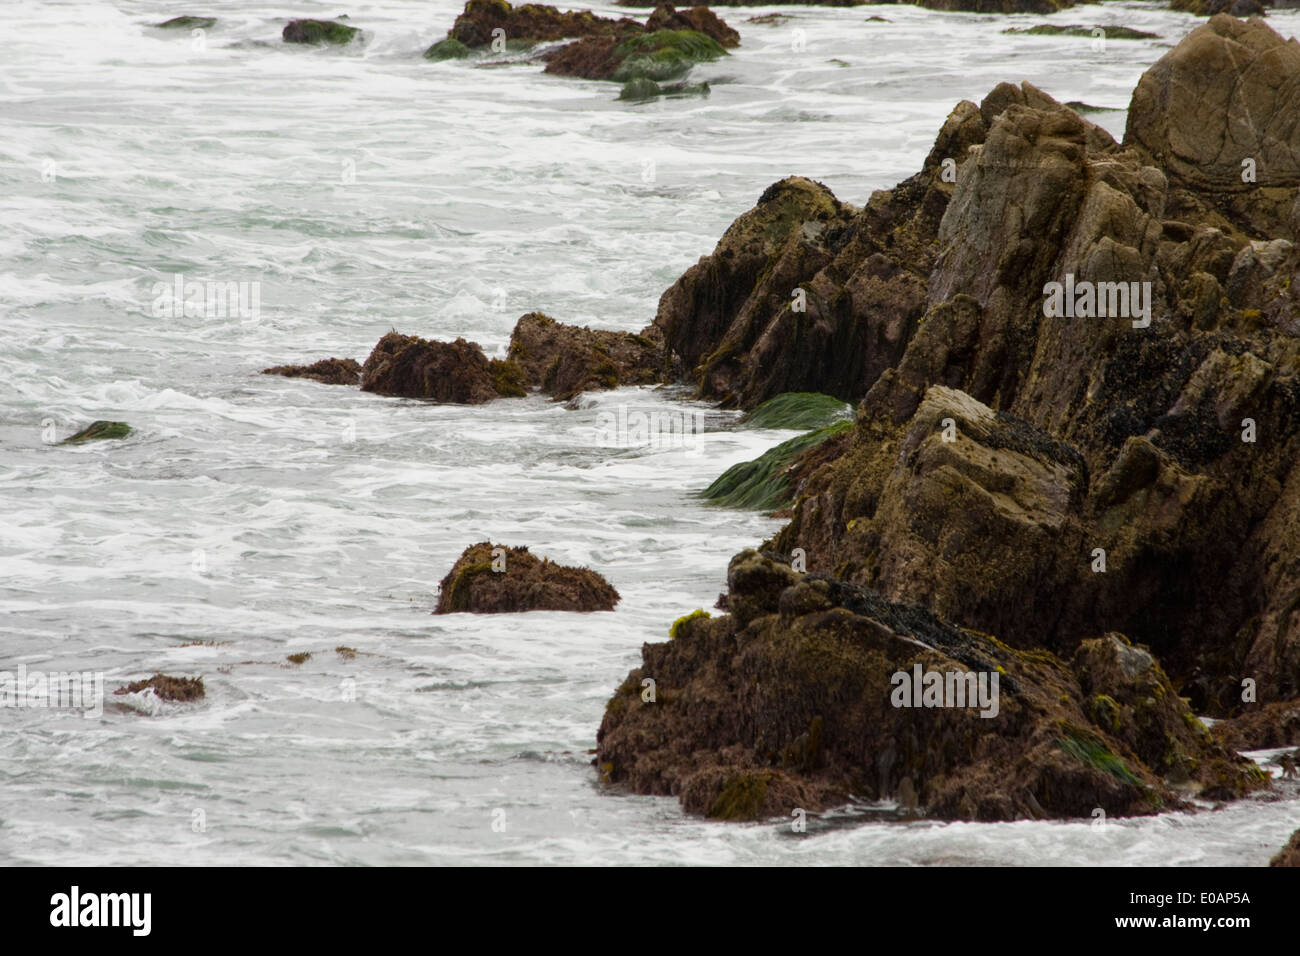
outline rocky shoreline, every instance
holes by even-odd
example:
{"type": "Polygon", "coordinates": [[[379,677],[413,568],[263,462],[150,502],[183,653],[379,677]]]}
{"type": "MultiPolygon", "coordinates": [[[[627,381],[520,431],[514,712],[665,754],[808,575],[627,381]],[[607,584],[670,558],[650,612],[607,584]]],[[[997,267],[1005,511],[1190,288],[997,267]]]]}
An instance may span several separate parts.
{"type": "MultiPolygon", "coordinates": [[[[1268,774],[1236,751],[1300,745],[1300,332],[1300,251],[1300,47],[1257,20],[1215,13],[1141,76],[1122,141],[1027,82],[955,106],[918,174],[856,206],[801,176],[775,182],[661,298],[655,320],[638,334],[577,328],[535,312],[519,318],[505,358],[488,358],[474,342],[441,343],[390,332],[364,361],[268,369],[400,397],[473,404],[541,392],[557,400],[624,385],[683,384],[723,408],[753,409],[792,393],[816,393],[856,405],[856,417],[786,451],[731,505],[788,508],[789,523],[771,540],[732,559],[718,617],[699,611],[677,622],[667,643],[652,644],[607,705],[594,762],[603,781],[635,792],[678,796],[686,810],[721,819],[755,819],[826,808],[852,799],[889,800],[935,819],[1000,820],[1139,815],[1230,800],[1276,785],[1268,774]],[[953,678],[990,692],[983,708],[950,702],[953,678]],[[764,484],[776,475],[786,482],[776,498],[764,484]],[[1223,719],[1211,733],[1195,714],[1223,719]]],[[[550,73],[628,81],[681,77],[681,46],[644,42],[665,32],[703,36],[721,51],[740,39],[713,12],[659,7],[646,23],[471,0],[442,45],[489,46],[495,29],[529,44],[572,39],[544,56],[550,73]],[[646,58],[640,76],[618,73],[633,55],[646,58]]],[[[486,563],[487,542],[467,551],[444,581],[438,610],[530,610],[516,595],[470,600],[459,576],[486,563]]],[[[570,595],[540,606],[592,610],[570,595]]]]}

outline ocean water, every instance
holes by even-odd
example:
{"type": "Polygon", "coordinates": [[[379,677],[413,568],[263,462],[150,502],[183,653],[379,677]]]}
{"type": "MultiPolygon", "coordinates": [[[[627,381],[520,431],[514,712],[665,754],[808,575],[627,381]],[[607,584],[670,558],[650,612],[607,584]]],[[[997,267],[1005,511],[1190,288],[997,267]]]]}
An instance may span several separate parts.
{"type": "MultiPolygon", "coordinates": [[[[545,76],[535,64],[428,63],[419,56],[461,9],[453,0],[384,0],[345,6],[365,41],[342,50],[287,47],[278,38],[287,17],[342,13],[313,2],[9,0],[0,64],[0,670],[99,671],[110,689],[155,672],[204,676],[207,698],[189,706],[110,694],[102,714],[0,708],[0,862],[52,864],[821,863],[896,864],[1264,864],[1300,823],[1297,787],[1221,809],[1114,822],[981,824],[883,821],[878,807],[853,807],[811,819],[804,835],[782,822],[722,825],[683,816],[676,800],[607,792],[588,763],[606,699],[675,617],[715,602],[729,557],[780,526],[765,516],[704,506],[693,496],[718,473],[791,435],[729,429],[733,416],[685,403],[676,392],[629,388],[587,397],[573,410],[537,397],[468,408],[405,401],[256,373],[268,365],[365,354],[388,329],[440,338],[463,336],[500,355],[518,315],[540,309],[563,321],[636,331],[653,318],[658,297],[776,178],[807,174],[854,204],[916,171],[949,109],[1005,80],[1034,82],[1056,97],[1107,109],[1094,119],[1120,135],[1129,93],[1143,70],[1199,21],[1143,2],[1076,7],[1047,22],[1147,28],[1161,40],[1129,41],[1003,35],[1043,18],[943,14],[907,7],[720,9],[743,39],[730,58],[697,69],[712,95],[628,106],[611,85],[545,76]],[[464,547],[488,539],[602,570],[623,594],[615,613],[431,616],[437,583],[464,547]],[[618,409],[704,412],[708,432],[676,447],[607,448],[599,439],[600,414],[618,409]],[[257,312],[194,316],[154,308],[174,277],[256,288],[257,312]],[[61,447],[50,443],[97,419],[128,420],[135,432],[127,441],[61,447]],[[200,38],[148,26],[182,12],[219,17],[200,38]],[[791,17],[772,26],[746,21],[777,10],[791,17]]],[[[1300,13],[1277,11],[1269,22],[1293,35],[1300,13]]]]}

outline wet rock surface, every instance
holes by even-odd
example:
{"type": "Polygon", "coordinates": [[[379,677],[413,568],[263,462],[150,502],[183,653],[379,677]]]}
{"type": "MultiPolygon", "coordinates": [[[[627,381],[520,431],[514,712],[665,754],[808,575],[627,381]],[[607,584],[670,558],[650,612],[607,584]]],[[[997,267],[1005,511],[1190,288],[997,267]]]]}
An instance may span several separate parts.
{"type": "Polygon", "coordinates": [[[1182,805],[1182,792],[1229,798],[1264,786],[1263,774],[1213,740],[1181,701],[1149,652],[1112,633],[1084,644],[1073,664],[1040,650],[1018,651],[992,637],[946,624],[923,608],[887,602],[870,590],[815,574],[800,574],[774,556],[748,551],[734,557],[728,570],[728,615],[684,619],[667,643],[644,645],[642,662],[610,701],[598,736],[597,764],[604,779],[640,792],[678,795],[688,811],[726,819],[751,819],[823,808],[852,796],[895,799],[904,787],[935,817],[986,820],[1091,816],[1098,807],[1109,815],[1145,814],[1182,805]],[[950,674],[970,674],[985,683],[967,706],[898,705],[902,688],[922,679],[916,669],[940,675],[946,695],[950,674]],[[646,679],[654,681],[654,700],[647,700],[646,679]]]}
{"type": "Polygon", "coordinates": [[[327,358],[308,365],[284,365],[265,369],[262,374],[272,374],[287,377],[297,377],[306,378],[326,384],[359,386],[363,367],[353,359],[327,358]]]}
{"type": "Polygon", "coordinates": [[[482,542],[466,549],[441,582],[435,614],[466,612],[475,613],[506,613],[543,610],[588,612],[613,610],[620,598],[617,591],[598,573],[590,569],[560,565],[534,555],[525,547],[508,547],[482,542]]]}
{"type": "Polygon", "coordinates": [[[1291,286],[1300,269],[1293,242],[1300,129],[1288,104],[1300,76],[1300,50],[1261,22],[1217,16],[1188,36],[1142,76],[1122,143],[1032,85],[999,84],[980,102],[962,101],[947,119],[920,173],[856,208],[800,177],[776,182],[662,298],[654,325],[662,333],[666,375],[725,405],[751,408],[785,391],[820,391],[858,404],[853,431],[782,467],[799,475],[790,523],[767,546],[773,555],[799,555],[805,577],[743,555],[733,561],[723,618],[691,620],[669,645],[651,645],[606,712],[597,764],[606,778],[641,792],[677,794],[689,810],[720,816],[758,816],[859,795],[892,796],[902,784],[885,753],[913,769],[908,792],[931,814],[976,819],[1148,812],[1192,793],[1224,800],[1267,784],[1192,716],[1242,714],[1242,678],[1254,680],[1261,705],[1300,698],[1300,312],[1291,286]],[[961,635],[978,635],[982,659],[1017,679],[1003,714],[977,739],[969,713],[888,711],[887,674],[914,661],[916,639],[947,655],[961,635]],[[935,619],[949,637],[938,644],[881,620],[883,604],[935,619]],[[657,703],[642,703],[639,681],[650,676],[664,689],[657,703]],[[1242,183],[1243,149],[1270,175],[1242,183]],[[897,740],[916,741],[900,759],[897,740]]]}

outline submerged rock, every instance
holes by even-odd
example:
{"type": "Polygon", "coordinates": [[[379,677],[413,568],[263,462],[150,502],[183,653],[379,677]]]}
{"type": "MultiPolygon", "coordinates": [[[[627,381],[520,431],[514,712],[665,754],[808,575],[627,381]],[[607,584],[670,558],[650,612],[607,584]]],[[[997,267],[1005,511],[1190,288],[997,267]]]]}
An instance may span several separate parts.
{"type": "Polygon", "coordinates": [[[285,365],[264,369],[262,374],[273,374],[288,377],[301,377],[328,384],[356,386],[360,384],[363,367],[353,359],[327,358],[308,365],[285,365]]]}
{"type": "Polygon", "coordinates": [[[282,32],[282,41],[288,43],[318,45],[324,44],[341,45],[349,43],[360,31],[356,28],[338,22],[309,19],[301,19],[288,22],[282,32]]]}
{"type": "Polygon", "coordinates": [[[164,29],[208,29],[216,25],[217,18],[203,16],[181,15],[153,25],[157,28],[164,29]]]}
{"type": "Polygon", "coordinates": [[[94,440],[113,440],[126,438],[132,430],[128,423],[111,421],[96,421],[85,428],[60,442],[59,444],[77,444],[94,440]]]}
{"type": "Polygon", "coordinates": [[[1040,24],[1030,27],[1012,27],[1001,31],[1006,34],[1069,36],[1112,39],[1160,39],[1159,35],[1149,32],[1121,26],[1108,25],[1102,26],[1040,24]]]}
{"type": "Polygon", "coordinates": [[[818,575],[801,575],[773,557],[748,550],[733,558],[728,571],[728,615],[683,619],[667,643],[644,645],[642,667],[632,671],[606,708],[595,760],[605,779],[643,793],[676,794],[687,811],[725,819],[754,819],[828,807],[853,795],[874,799],[896,798],[907,788],[928,816],[950,819],[993,820],[1093,817],[1098,808],[1110,816],[1147,814],[1184,805],[1177,785],[1221,797],[1241,795],[1268,784],[1252,763],[1228,752],[1202,731],[1148,653],[1114,634],[1085,645],[1073,666],[1044,651],[1018,651],[984,634],[947,625],[925,609],[886,602],[871,591],[818,575]],[[1124,723],[1118,732],[1111,710],[1096,704],[1103,697],[1113,701],[1124,723]],[[647,678],[654,681],[653,701],[642,694],[647,678]],[[1130,654],[1143,660],[1137,669],[1126,663],[1130,654]]]}
{"type": "Polygon", "coordinates": [[[466,44],[452,37],[448,37],[431,45],[422,55],[427,59],[435,60],[462,59],[470,56],[472,51],[466,44]]]}
{"type": "Polygon", "coordinates": [[[179,678],[157,673],[150,678],[129,683],[113,692],[117,695],[124,695],[137,693],[150,688],[158,697],[164,700],[182,702],[191,702],[205,697],[205,688],[201,677],[191,678],[179,678]]]}
{"type": "Polygon", "coordinates": [[[540,610],[576,611],[612,611],[620,598],[617,591],[598,573],[589,569],[559,565],[531,554],[526,547],[508,547],[482,542],[466,549],[442,581],[435,614],[464,612],[477,613],[507,613],[540,610]]]}

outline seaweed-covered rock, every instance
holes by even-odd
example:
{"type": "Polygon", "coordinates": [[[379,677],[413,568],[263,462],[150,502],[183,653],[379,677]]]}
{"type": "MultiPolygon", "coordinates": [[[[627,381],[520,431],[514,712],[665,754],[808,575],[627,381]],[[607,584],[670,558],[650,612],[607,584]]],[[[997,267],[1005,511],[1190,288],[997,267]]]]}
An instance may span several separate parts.
{"type": "Polygon", "coordinates": [[[63,440],[60,444],[78,444],[89,441],[100,440],[113,440],[126,438],[131,432],[131,428],[127,422],[101,421],[94,422],[73,435],[63,440]]]}
{"type": "Polygon", "coordinates": [[[462,59],[470,56],[472,51],[466,44],[452,37],[446,37],[430,46],[423,54],[424,58],[432,60],[462,59]]]}
{"type": "Polygon", "coordinates": [[[607,79],[628,84],[635,80],[648,80],[658,83],[681,78],[696,64],[725,56],[726,52],[718,42],[706,34],[691,29],[665,30],[632,35],[625,38],[599,37],[580,40],[547,55],[546,73],[590,79],[607,79]]]}
{"type": "Polygon", "coordinates": [[[318,45],[326,44],[335,45],[343,45],[349,43],[360,31],[356,28],[334,21],[327,21],[311,19],[290,20],[282,30],[282,41],[288,43],[318,45]]]}
{"type": "Polygon", "coordinates": [[[849,404],[832,396],[819,393],[790,392],[779,395],[750,410],[740,418],[737,427],[747,429],[813,429],[822,428],[853,417],[853,410],[849,404]]]}
{"type": "Polygon", "coordinates": [[[451,343],[428,340],[391,331],[379,341],[363,365],[361,390],[387,395],[435,400],[439,402],[463,404],[480,404],[501,396],[497,386],[499,375],[478,345],[460,338],[451,343]]]}
{"type": "Polygon", "coordinates": [[[716,504],[728,507],[775,511],[791,505],[799,490],[795,470],[808,464],[806,453],[839,436],[845,436],[853,429],[850,421],[840,421],[813,430],[775,446],[753,460],[739,463],[726,470],[701,493],[701,497],[716,504]]]}
{"type": "Polygon", "coordinates": [[[617,20],[600,17],[588,11],[563,12],[552,6],[531,3],[515,6],[505,0],[469,0],[449,31],[449,36],[470,48],[490,45],[494,38],[494,31],[501,30],[507,42],[532,44],[571,38],[625,35],[643,30],[641,23],[624,17],[617,20]]]}
{"type": "Polygon", "coordinates": [[[205,696],[205,688],[201,677],[189,678],[181,678],[165,675],[159,672],[147,679],[131,682],[113,692],[118,695],[134,694],[149,689],[163,700],[182,702],[192,702],[205,696]]]}
{"type": "Polygon", "coordinates": [[[1090,817],[1098,807],[1111,816],[1144,814],[1183,805],[1176,784],[1195,779],[1227,798],[1268,785],[1263,773],[1192,728],[1193,718],[1156,665],[1129,675],[1110,648],[1131,646],[1120,637],[1106,637],[1087,659],[1091,694],[1070,665],[1044,651],[1018,651],[992,637],[946,624],[924,609],[887,602],[871,591],[821,575],[797,573],[773,556],[746,550],[732,560],[728,573],[730,615],[681,620],[670,642],[644,645],[642,667],[632,671],[606,707],[595,761],[604,779],[641,793],[678,794],[686,810],[724,819],[750,819],[820,809],[854,796],[883,800],[910,791],[931,817],[976,820],[1090,817]],[[1126,700],[1139,689],[1160,694],[1159,719],[1115,732],[1110,716],[1092,705],[1100,687],[1126,700]],[[1159,753],[1167,719],[1179,722],[1177,745],[1187,753],[1171,782],[1137,752],[1159,753]],[[641,694],[645,678],[656,682],[653,701],[641,694]]]}
{"type": "Polygon", "coordinates": [[[740,46],[740,34],[729,26],[706,6],[700,5],[680,10],[668,3],[660,3],[645,23],[646,29],[651,32],[663,30],[691,30],[707,35],[723,47],[732,48],[740,46]]]}
{"type": "Polygon", "coordinates": [[[511,336],[508,357],[520,367],[526,382],[558,400],[568,400],[582,391],[658,382],[662,366],[659,343],[652,337],[624,332],[597,330],[563,324],[541,313],[523,315],[517,322],[511,336]]]}
{"type": "Polygon", "coordinates": [[[262,374],[273,374],[288,377],[302,377],[326,384],[357,386],[361,382],[362,366],[352,359],[327,358],[308,365],[285,365],[264,369],[262,374]]]}
{"type": "Polygon", "coordinates": [[[464,612],[477,613],[504,613],[541,610],[576,611],[612,611],[620,598],[616,590],[598,573],[590,569],[560,565],[534,555],[525,547],[507,547],[481,542],[466,549],[442,581],[435,614],[464,612]]]}
{"type": "Polygon", "coordinates": [[[1270,862],[1270,867],[1300,867],[1300,830],[1296,830],[1288,842],[1270,862]]]}
{"type": "Polygon", "coordinates": [[[1260,706],[1245,704],[1242,713],[1232,718],[1219,721],[1211,728],[1212,734],[1234,751],[1258,750],[1300,745],[1300,700],[1276,702],[1260,706]]]}

